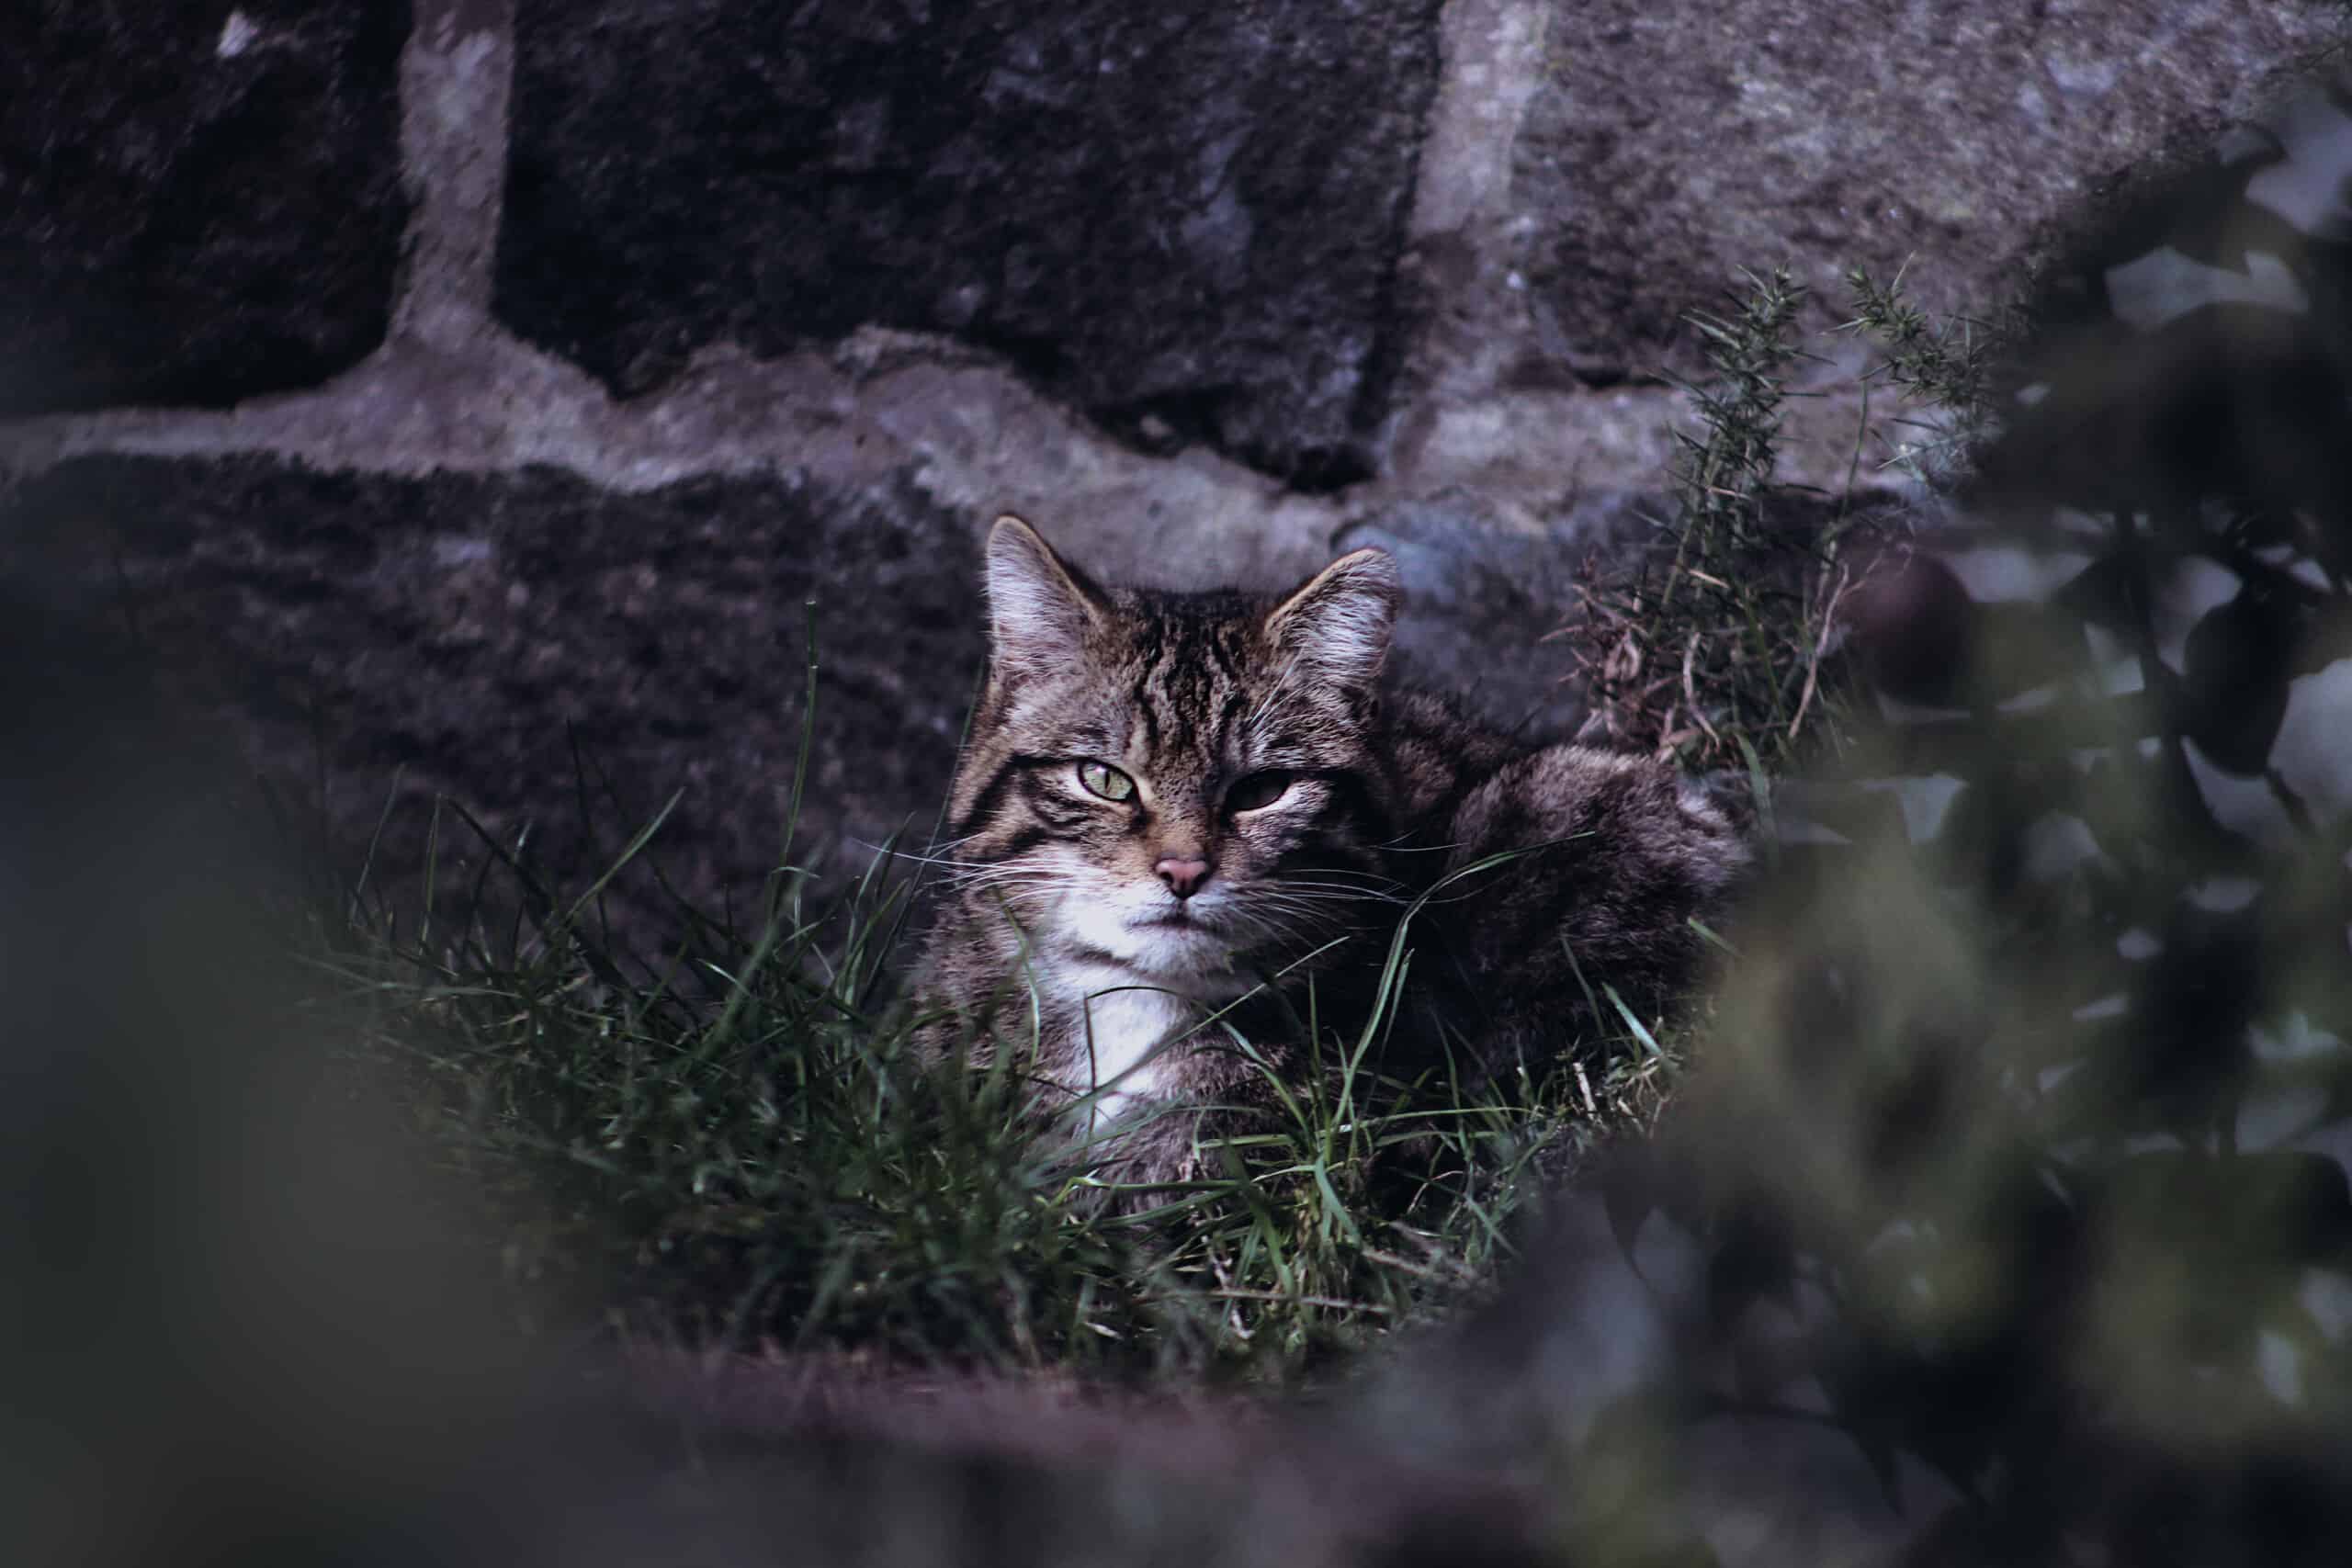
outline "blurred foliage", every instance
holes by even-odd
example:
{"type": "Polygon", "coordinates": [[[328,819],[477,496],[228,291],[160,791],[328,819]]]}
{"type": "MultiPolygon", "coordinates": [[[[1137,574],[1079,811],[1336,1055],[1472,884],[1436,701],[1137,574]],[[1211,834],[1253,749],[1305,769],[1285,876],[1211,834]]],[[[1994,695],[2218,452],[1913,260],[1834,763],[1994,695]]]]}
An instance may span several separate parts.
{"type": "MultiPolygon", "coordinates": [[[[1564,1461],[1572,1482],[1646,1432],[1649,1508],[1752,1559],[1957,1562],[2335,1562],[2352,1536],[2352,252],[2325,209],[2306,232],[2247,194],[2257,176],[2344,189],[2344,96],[2317,95],[2283,131],[2138,193],[2133,225],[2097,230],[2043,278],[2000,363],[1871,299],[1899,376],[1994,389],[1955,412],[1980,438],[1948,471],[1956,504],[1929,512],[1858,592],[1848,623],[1865,716],[1781,796],[1779,860],[1730,937],[1739,948],[1682,1099],[1653,1142],[1624,1153],[1595,1190],[1627,1262],[1658,1288],[1640,1325],[1671,1348],[1564,1461]],[[1731,1481],[1720,1445],[1796,1453],[1828,1435],[1877,1479],[1877,1498],[1760,1461],[1731,1481]]],[[[1563,1232],[1564,1258],[1539,1273],[1554,1334],[1606,1267],[1563,1232]]]]}

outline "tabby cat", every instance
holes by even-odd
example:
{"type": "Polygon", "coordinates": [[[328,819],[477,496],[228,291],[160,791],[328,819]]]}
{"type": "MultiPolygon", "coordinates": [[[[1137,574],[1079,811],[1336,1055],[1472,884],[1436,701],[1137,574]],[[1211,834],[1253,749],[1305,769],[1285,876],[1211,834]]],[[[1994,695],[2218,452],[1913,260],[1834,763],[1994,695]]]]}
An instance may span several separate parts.
{"type": "Polygon", "coordinates": [[[1102,588],[1060,558],[1028,525],[1008,515],[994,525],[986,556],[992,658],[950,797],[952,887],[930,939],[923,986],[933,1049],[1019,1050],[1023,1068],[1071,1100],[1098,1157],[1127,1181],[1161,1181],[1184,1173],[1197,1147],[1194,1107],[1261,1094],[1264,1073],[1231,1043],[1236,1030],[1280,1070],[1298,1070],[1310,985],[1317,1025],[1348,1027],[1372,1007],[1392,932],[1416,897],[1430,896],[1410,925],[1412,1007],[1389,1035],[1392,1071],[1454,1049],[1456,1064],[1482,1071],[1555,1055],[1577,1039],[1604,983],[1638,1009],[1656,1006],[1696,956],[1690,919],[1713,908],[1747,857],[1727,818],[1667,767],[1643,758],[1507,740],[1429,695],[1384,690],[1380,680],[1401,594],[1395,562],[1376,548],[1351,552],[1281,597],[1102,588]]]}

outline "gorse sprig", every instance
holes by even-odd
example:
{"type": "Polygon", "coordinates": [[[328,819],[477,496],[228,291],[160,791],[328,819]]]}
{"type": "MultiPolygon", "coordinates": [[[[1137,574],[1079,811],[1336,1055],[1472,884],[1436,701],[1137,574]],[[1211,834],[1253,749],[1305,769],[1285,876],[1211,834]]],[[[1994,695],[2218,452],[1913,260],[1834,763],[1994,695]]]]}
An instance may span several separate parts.
{"type": "Polygon", "coordinates": [[[1683,569],[1757,547],[1763,520],[1763,503],[1777,465],[1785,377],[1802,355],[1786,340],[1806,293],[1781,268],[1766,277],[1746,273],[1752,288],[1727,319],[1694,311],[1685,319],[1702,337],[1713,378],[1707,382],[1678,381],[1697,410],[1702,433],[1677,432],[1679,455],[1671,473],[1681,509],[1675,555],[1659,595],[1660,611],[1670,614],[1679,593],[1700,583],[1683,569]]]}
{"type": "Polygon", "coordinates": [[[1869,334],[1883,349],[1885,357],[1870,369],[1869,378],[1892,381],[1924,414],[1899,422],[1904,427],[1922,432],[1919,443],[1908,443],[1889,459],[1919,482],[1946,486],[1959,478],[1969,452],[1989,434],[1989,380],[1997,339],[1984,321],[1959,314],[1937,322],[1902,293],[1903,272],[1883,285],[1858,266],[1845,275],[1856,314],[1839,330],[1869,334]]]}
{"type": "Polygon", "coordinates": [[[1945,483],[1984,429],[1992,335],[1969,317],[1937,322],[1904,298],[1900,276],[1882,286],[1858,269],[1848,276],[1856,316],[1838,330],[1871,333],[1886,352],[1860,378],[1862,419],[1844,495],[1834,498],[1776,479],[1785,400],[1792,369],[1810,358],[1790,337],[1806,293],[1783,272],[1746,275],[1747,288],[1724,314],[1691,314],[1712,374],[1681,385],[1696,414],[1697,430],[1679,434],[1671,515],[1653,520],[1656,536],[1624,566],[1587,565],[1583,601],[1564,634],[1591,705],[1587,736],[1650,750],[1692,769],[1786,772],[1820,748],[1843,750],[1857,728],[1852,673],[1845,660],[1842,615],[1871,573],[1900,554],[1910,527],[1899,499],[1856,503],[1874,386],[1892,382],[1912,407],[1895,424],[1923,433],[1870,465],[1871,474],[1891,467],[1917,484],[1945,483]]]}

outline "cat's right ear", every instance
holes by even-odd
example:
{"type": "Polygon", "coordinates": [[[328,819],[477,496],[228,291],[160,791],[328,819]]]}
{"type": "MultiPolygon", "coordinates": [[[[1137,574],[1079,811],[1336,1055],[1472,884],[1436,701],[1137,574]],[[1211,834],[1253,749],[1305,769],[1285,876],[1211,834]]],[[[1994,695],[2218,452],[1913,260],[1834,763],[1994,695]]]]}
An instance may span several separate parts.
{"type": "Polygon", "coordinates": [[[1267,616],[1264,631],[1275,647],[1287,651],[1297,667],[1309,670],[1338,685],[1366,690],[1374,683],[1385,660],[1402,595],[1396,562],[1385,551],[1366,547],[1343,556],[1284,598],[1267,616]]]}
{"type": "Polygon", "coordinates": [[[1089,631],[1106,613],[1098,591],[1080,573],[1061,560],[1035,530],[1017,516],[1003,514],[994,522],[986,546],[987,588],[993,656],[1000,669],[1040,670],[1067,665],[1089,631]]]}

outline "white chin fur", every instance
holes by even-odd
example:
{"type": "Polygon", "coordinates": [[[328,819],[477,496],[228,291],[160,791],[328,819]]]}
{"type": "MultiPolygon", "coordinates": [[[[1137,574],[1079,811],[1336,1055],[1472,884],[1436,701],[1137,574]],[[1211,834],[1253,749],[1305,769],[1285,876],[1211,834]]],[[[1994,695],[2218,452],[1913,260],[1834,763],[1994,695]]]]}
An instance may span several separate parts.
{"type": "MultiPolygon", "coordinates": [[[[1170,926],[1151,923],[1177,910],[1178,903],[1158,888],[1133,891],[1102,886],[1073,891],[1056,912],[1060,933],[1071,942],[1110,955],[1122,966],[1134,972],[1136,982],[1158,986],[1198,999],[1228,998],[1247,989],[1251,981],[1237,973],[1229,942],[1201,925],[1170,926]]],[[[1217,906],[1195,899],[1194,912],[1214,921],[1217,906]]]]}

